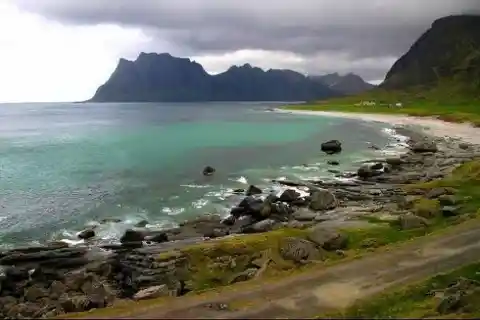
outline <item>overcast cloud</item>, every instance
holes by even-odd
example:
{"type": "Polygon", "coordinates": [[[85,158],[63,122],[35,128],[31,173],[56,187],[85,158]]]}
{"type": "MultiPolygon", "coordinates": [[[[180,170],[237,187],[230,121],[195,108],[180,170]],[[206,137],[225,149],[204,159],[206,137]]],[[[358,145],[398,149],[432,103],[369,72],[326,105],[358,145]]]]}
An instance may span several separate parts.
{"type": "MultiPolygon", "coordinates": [[[[272,1],[250,0],[10,0],[0,5],[0,49],[6,48],[7,54],[0,50],[0,57],[7,69],[22,69],[22,79],[28,76],[38,79],[34,74],[40,74],[44,81],[41,87],[46,100],[72,100],[89,98],[97,86],[106,80],[120,57],[133,59],[140,51],[155,52],[169,52],[174,55],[191,57],[203,64],[207,71],[214,73],[222,72],[231,65],[247,63],[265,68],[287,68],[310,74],[321,74],[337,71],[341,73],[354,72],[371,81],[382,79],[389,68],[431,24],[436,19],[445,15],[465,13],[480,13],[480,0],[278,0],[272,1]],[[67,93],[53,92],[57,82],[67,93]],[[25,60],[29,61],[28,68],[23,67],[25,60]],[[18,56],[20,50],[29,50],[18,56]]],[[[0,85],[9,84],[2,72],[0,63],[0,85]]],[[[24,92],[27,101],[37,97],[31,93],[24,92]]],[[[17,87],[13,100],[20,100],[17,87]]],[[[0,92],[0,100],[10,100],[4,97],[0,92]]]]}

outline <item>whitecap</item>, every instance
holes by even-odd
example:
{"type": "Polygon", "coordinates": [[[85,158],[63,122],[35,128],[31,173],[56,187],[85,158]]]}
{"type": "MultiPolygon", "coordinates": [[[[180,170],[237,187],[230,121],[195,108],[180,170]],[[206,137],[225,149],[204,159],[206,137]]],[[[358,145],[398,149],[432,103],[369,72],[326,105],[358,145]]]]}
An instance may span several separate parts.
{"type": "Polygon", "coordinates": [[[205,199],[200,199],[192,202],[192,206],[197,209],[201,209],[203,207],[208,204],[209,201],[205,199]]]}
{"type": "Polygon", "coordinates": [[[210,185],[202,185],[190,184],[186,184],[184,185],[180,185],[181,187],[192,188],[208,188],[212,186],[210,185]]]}
{"type": "Polygon", "coordinates": [[[61,242],[64,242],[68,244],[69,245],[74,246],[76,245],[83,244],[85,241],[81,239],[81,240],[64,239],[60,239],[61,242]]]}
{"type": "Polygon", "coordinates": [[[248,179],[247,181],[246,177],[242,176],[239,178],[235,180],[238,182],[244,184],[248,184],[248,179]]]}
{"type": "Polygon", "coordinates": [[[186,210],[183,208],[176,208],[164,207],[162,210],[162,212],[170,216],[174,216],[182,213],[186,210]]]}

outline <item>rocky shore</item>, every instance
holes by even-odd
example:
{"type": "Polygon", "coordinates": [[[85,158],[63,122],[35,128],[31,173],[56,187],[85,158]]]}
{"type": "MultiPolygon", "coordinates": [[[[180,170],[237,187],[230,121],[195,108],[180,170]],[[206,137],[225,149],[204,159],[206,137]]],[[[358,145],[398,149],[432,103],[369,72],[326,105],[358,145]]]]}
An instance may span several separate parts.
{"type": "MultiPolygon", "coordinates": [[[[185,255],[180,249],[201,243],[215,243],[239,234],[254,234],[283,229],[305,230],[307,238],[287,237],[280,245],[278,254],[284,260],[300,265],[329,252],[340,255],[346,240],[336,229],[349,225],[366,225],[364,216],[378,214],[378,218],[387,221],[398,221],[401,229],[413,229],[428,225],[432,214],[430,205],[412,206],[416,200],[429,201],[445,216],[457,215],[459,207],[452,188],[438,188],[428,191],[404,188],[405,185],[441,179],[465,162],[480,158],[480,147],[455,140],[430,137],[410,128],[400,127],[395,130],[408,138],[409,150],[404,154],[391,158],[371,160],[361,165],[356,172],[338,173],[339,177],[347,177],[353,179],[335,182],[319,181],[271,181],[290,187],[280,195],[271,194],[254,186],[236,192],[245,194],[245,198],[235,207],[227,218],[214,215],[208,215],[184,222],[177,228],[159,231],[150,231],[144,228],[147,223],[140,223],[137,228],[126,231],[118,245],[70,247],[66,243],[56,242],[37,247],[20,248],[0,253],[0,316],[7,318],[44,318],[72,312],[79,312],[108,306],[119,300],[128,299],[140,300],[164,296],[180,296],[199,288],[191,278],[196,270],[195,261],[185,255]]],[[[215,268],[230,268],[231,276],[227,283],[243,281],[259,276],[273,258],[246,253],[248,249],[241,247],[234,259],[224,252],[219,252],[211,262],[215,268]]],[[[320,150],[333,154],[341,151],[340,142],[328,141],[331,148],[318,145],[320,150]]],[[[84,230],[79,236],[87,240],[95,236],[95,228],[84,230]]]]}

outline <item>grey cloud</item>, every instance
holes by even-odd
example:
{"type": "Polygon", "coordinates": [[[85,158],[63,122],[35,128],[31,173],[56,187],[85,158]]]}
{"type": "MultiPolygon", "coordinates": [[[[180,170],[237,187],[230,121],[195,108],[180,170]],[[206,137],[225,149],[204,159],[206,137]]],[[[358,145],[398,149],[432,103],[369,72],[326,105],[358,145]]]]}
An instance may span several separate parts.
{"type": "MultiPolygon", "coordinates": [[[[339,52],[348,54],[352,61],[367,58],[397,57],[407,50],[414,40],[437,18],[451,14],[479,12],[480,1],[476,0],[298,0],[278,0],[272,1],[250,0],[53,0],[17,0],[13,2],[21,9],[37,13],[66,24],[75,24],[86,25],[109,23],[142,28],[155,39],[161,39],[176,46],[180,55],[196,55],[228,52],[243,49],[277,50],[292,52],[311,59],[319,52],[330,52],[333,57],[339,52]]],[[[374,77],[384,76],[385,66],[378,66],[377,70],[364,70],[362,75],[374,77]]]]}

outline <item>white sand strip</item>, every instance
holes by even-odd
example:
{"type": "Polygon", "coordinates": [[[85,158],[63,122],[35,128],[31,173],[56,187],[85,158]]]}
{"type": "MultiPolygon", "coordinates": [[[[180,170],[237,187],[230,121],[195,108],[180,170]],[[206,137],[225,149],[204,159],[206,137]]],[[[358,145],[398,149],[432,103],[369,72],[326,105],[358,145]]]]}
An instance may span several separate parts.
{"type": "Polygon", "coordinates": [[[430,135],[441,137],[450,137],[460,139],[463,141],[474,144],[480,144],[480,128],[476,128],[467,123],[455,123],[447,122],[430,117],[415,117],[404,115],[376,114],[340,112],[320,111],[286,110],[287,109],[275,109],[276,112],[302,115],[325,116],[341,118],[356,119],[367,121],[371,121],[387,123],[395,125],[413,125],[422,127],[430,135]]]}

